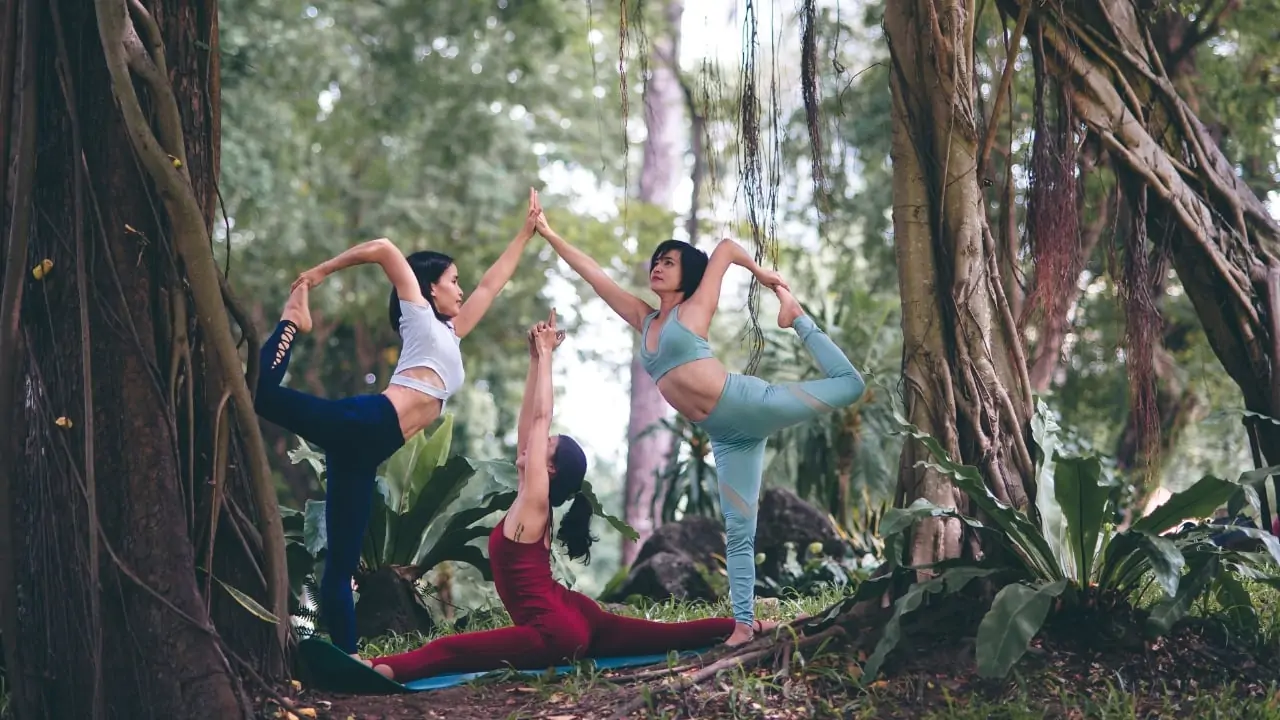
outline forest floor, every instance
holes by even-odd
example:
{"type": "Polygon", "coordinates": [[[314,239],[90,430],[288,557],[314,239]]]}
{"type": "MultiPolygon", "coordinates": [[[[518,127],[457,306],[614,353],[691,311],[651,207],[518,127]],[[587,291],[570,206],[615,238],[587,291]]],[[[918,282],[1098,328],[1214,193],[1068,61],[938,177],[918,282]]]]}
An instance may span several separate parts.
{"type": "MultiPolygon", "coordinates": [[[[1230,629],[1234,623],[1216,613],[1190,619],[1164,640],[1146,641],[1140,635],[1140,613],[1051,620],[1007,680],[989,680],[978,677],[972,652],[976,623],[934,623],[916,633],[905,627],[904,638],[889,658],[881,678],[863,688],[856,681],[867,650],[832,643],[819,654],[793,655],[788,673],[780,673],[772,664],[750,669],[733,668],[688,690],[656,696],[651,692],[674,678],[634,678],[635,669],[602,674],[586,669],[553,680],[525,678],[487,680],[451,689],[392,696],[349,696],[293,687],[284,693],[297,718],[353,720],[540,718],[546,720],[608,719],[643,696],[652,698],[629,718],[935,718],[1020,720],[1034,718],[1280,718],[1280,658],[1274,638],[1275,604],[1254,603],[1264,610],[1253,621],[1249,640],[1230,629]]],[[[286,717],[275,703],[266,702],[262,717],[286,717]]],[[[680,674],[687,679],[696,669],[680,674]]]]}

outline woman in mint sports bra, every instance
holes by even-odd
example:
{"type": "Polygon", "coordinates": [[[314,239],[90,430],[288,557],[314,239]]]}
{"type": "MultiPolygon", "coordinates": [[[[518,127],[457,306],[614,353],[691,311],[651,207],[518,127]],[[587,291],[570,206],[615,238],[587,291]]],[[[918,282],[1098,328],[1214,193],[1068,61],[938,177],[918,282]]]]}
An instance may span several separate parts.
{"type": "Polygon", "coordinates": [[[531,188],[529,212],[525,224],[464,303],[454,261],[443,253],[424,251],[405,256],[385,237],[362,243],[305,272],[295,280],[279,324],[261,350],[261,370],[255,397],[256,413],[325,450],[327,471],[326,496],[327,553],[319,604],[334,644],[353,656],[358,654],[352,585],[370,512],[376,469],[410,438],[440,418],[446,400],[460,389],[465,377],[459,342],[477,325],[513,274],[528,240],[532,237],[539,203],[531,188]],[[380,264],[392,284],[389,309],[391,324],[401,337],[402,347],[396,368],[385,391],[334,400],[316,397],[282,386],[294,337],[311,329],[308,292],[336,270],[367,263],[380,264]]]}
{"type": "Polygon", "coordinates": [[[739,645],[753,638],[756,516],[767,436],[782,429],[855,402],[864,392],[864,381],[848,359],[802,310],[779,274],[759,267],[738,243],[722,239],[710,257],[687,243],[671,240],[661,243],[650,258],[650,287],[661,300],[658,310],[621,288],[592,259],[553,232],[539,212],[536,229],[613,310],[641,334],[640,360],[664,397],[674,408],[709,434],[717,468],[721,507],[726,523],[726,559],[733,610],[737,625],[725,644],[739,645]],[[714,356],[705,337],[718,303],[724,273],[732,263],[748,268],[763,285],[774,290],[780,300],[779,327],[793,327],[828,378],[784,385],[769,384],[760,378],[728,372],[714,356]]]}

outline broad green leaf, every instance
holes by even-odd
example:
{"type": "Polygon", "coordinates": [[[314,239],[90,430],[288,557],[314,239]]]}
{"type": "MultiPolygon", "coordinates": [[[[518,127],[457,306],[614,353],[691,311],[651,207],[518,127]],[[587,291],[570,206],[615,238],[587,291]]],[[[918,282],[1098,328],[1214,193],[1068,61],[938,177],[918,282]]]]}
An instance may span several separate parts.
{"type": "Polygon", "coordinates": [[[1257,625],[1258,617],[1250,594],[1244,587],[1237,577],[1228,571],[1218,575],[1216,585],[1216,596],[1223,613],[1233,620],[1236,626],[1243,629],[1247,632],[1257,632],[1257,625]]]}
{"type": "Polygon", "coordinates": [[[1252,539],[1260,541],[1271,558],[1278,565],[1280,565],[1280,539],[1268,532],[1253,528],[1234,526],[1224,526],[1229,532],[1238,532],[1252,539]]]}
{"type": "Polygon", "coordinates": [[[1145,628],[1148,637],[1159,637],[1168,633],[1177,622],[1186,616],[1195,600],[1204,592],[1220,568],[1218,556],[1215,552],[1204,552],[1188,555],[1189,573],[1180,581],[1177,594],[1173,597],[1167,597],[1154,606],[1148,616],[1145,628]]]}
{"type": "Polygon", "coordinates": [[[412,475],[413,483],[410,488],[408,502],[412,506],[420,493],[430,481],[433,473],[439,468],[443,467],[449,458],[454,426],[454,417],[452,413],[445,413],[440,425],[426,440],[420,457],[414,467],[415,471],[412,475]]]}
{"type": "Polygon", "coordinates": [[[305,507],[304,542],[308,552],[315,555],[327,548],[326,501],[307,500],[305,507]]]}
{"type": "Polygon", "coordinates": [[[953,462],[936,439],[918,430],[899,416],[899,423],[907,428],[906,433],[917,440],[929,450],[937,462],[920,461],[919,464],[951,477],[954,483],[970,497],[973,502],[1007,534],[1015,551],[1025,561],[1028,571],[1036,577],[1053,580],[1061,579],[1062,573],[1040,530],[1022,513],[1002,503],[990,492],[976,468],[953,462]]]}
{"type": "Polygon", "coordinates": [[[1019,583],[1007,585],[999,591],[979,626],[976,642],[976,661],[979,674],[987,678],[1003,678],[1026,651],[1031,641],[1042,626],[1053,601],[1068,586],[1066,579],[1034,587],[1019,583]]]}
{"type": "Polygon", "coordinates": [[[315,473],[318,480],[324,488],[326,477],[326,459],[324,454],[312,448],[306,441],[299,437],[299,447],[288,451],[288,456],[292,464],[306,461],[315,473]]]}
{"type": "Polygon", "coordinates": [[[605,512],[597,498],[589,481],[584,481],[580,490],[587,499],[591,506],[594,514],[602,517],[628,540],[633,542],[639,540],[639,533],[622,519],[605,512]]]}
{"type": "Polygon", "coordinates": [[[1092,571],[1098,547],[1098,540],[1106,515],[1109,493],[1107,488],[1099,483],[1103,469],[1097,456],[1067,457],[1057,454],[1055,458],[1054,477],[1056,499],[1066,524],[1068,546],[1074,559],[1073,566],[1078,570],[1074,579],[1080,587],[1087,586],[1093,577],[1092,571]]]}
{"type": "Polygon", "coordinates": [[[489,493],[477,507],[457,511],[452,515],[439,533],[428,532],[412,563],[418,568],[420,573],[425,573],[451,554],[456,553],[455,548],[466,545],[475,538],[487,535],[492,531],[492,527],[472,525],[495,512],[508,510],[516,497],[516,492],[489,493]]]}
{"type": "Polygon", "coordinates": [[[940,507],[923,498],[919,498],[906,508],[890,508],[886,510],[880,521],[878,530],[882,538],[906,531],[921,519],[932,517],[945,517],[958,519],[976,529],[985,527],[979,522],[961,514],[954,509],[940,507]]]}
{"type": "Polygon", "coordinates": [[[489,492],[498,488],[514,491],[518,489],[518,471],[513,463],[503,460],[480,460],[470,459],[476,474],[486,485],[483,492],[489,492]],[[487,487],[490,483],[495,487],[487,487]]]}
{"type": "Polygon", "coordinates": [[[1241,474],[1238,482],[1242,485],[1252,486],[1262,482],[1273,475],[1280,474],[1280,465],[1266,467],[1247,471],[1241,474]]]}
{"type": "Polygon", "coordinates": [[[894,604],[895,608],[874,651],[865,664],[860,682],[867,683],[874,681],[885,658],[896,646],[901,638],[901,621],[903,616],[918,609],[927,594],[950,594],[960,591],[971,579],[990,576],[1003,570],[999,568],[956,567],[921,583],[913,584],[894,604]]]}
{"type": "Polygon", "coordinates": [[[433,472],[414,503],[405,514],[389,517],[387,536],[390,542],[384,550],[384,563],[398,565],[410,565],[417,554],[425,532],[458,497],[473,474],[470,462],[463,456],[452,456],[444,466],[433,472]]]}
{"type": "Polygon", "coordinates": [[[1037,410],[1030,422],[1033,439],[1037,447],[1035,476],[1036,486],[1036,503],[1042,534],[1064,574],[1078,578],[1067,541],[1067,522],[1057,499],[1054,460],[1060,441],[1057,434],[1061,429],[1044,400],[1037,397],[1037,410]]]}
{"type": "Polygon", "coordinates": [[[265,608],[253,598],[245,593],[231,586],[215,576],[212,578],[234,599],[243,607],[256,617],[266,622],[274,624],[278,624],[279,621],[276,616],[265,608]]]}
{"type": "Polygon", "coordinates": [[[1136,587],[1148,571],[1152,572],[1167,596],[1172,597],[1176,594],[1185,560],[1182,552],[1175,541],[1169,538],[1130,528],[1114,537],[1103,554],[1102,565],[1099,569],[1099,584],[1103,589],[1127,591],[1136,587]]]}
{"type": "Polygon", "coordinates": [[[1165,502],[1157,507],[1149,514],[1132,524],[1132,529],[1159,535],[1184,520],[1191,519],[1197,520],[1210,516],[1220,506],[1229,500],[1238,487],[1235,483],[1207,475],[1185,490],[1174,494],[1165,502]]]}

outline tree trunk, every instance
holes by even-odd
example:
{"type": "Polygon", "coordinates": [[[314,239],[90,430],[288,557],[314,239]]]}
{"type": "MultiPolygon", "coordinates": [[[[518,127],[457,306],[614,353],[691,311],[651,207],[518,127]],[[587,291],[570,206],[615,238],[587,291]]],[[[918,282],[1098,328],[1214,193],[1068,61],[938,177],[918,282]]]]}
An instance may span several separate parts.
{"type": "MultiPolygon", "coordinates": [[[[644,90],[644,118],[647,132],[639,188],[639,200],[648,204],[669,209],[681,169],[680,126],[684,97],[678,76],[680,29],[684,0],[665,0],[662,4],[662,27],[651,37],[652,71],[644,90]]],[[[645,338],[637,336],[631,368],[631,385],[624,518],[639,534],[639,541],[622,540],[622,562],[629,565],[655,528],[655,519],[662,516],[657,500],[657,478],[672,443],[672,437],[659,423],[671,410],[641,363],[639,352],[645,338]]],[[[636,268],[637,278],[647,282],[649,264],[645,260],[636,268]]]]}
{"type": "MultiPolygon", "coordinates": [[[[243,424],[246,390],[223,304],[201,305],[222,295],[211,252],[193,271],[191,244],[207,253],[216,195],[219,108],[216,6],[213,0],[151,0],[127,12],[125,3],[87,0],[23,0],[24,40],[32,42],[33,61],[0,66],[15,73],[13,113],[33,118],[34,136],[10,149],[6,160],[34,171],[31,195],[7,193],[4,234],[22,272],[15,339],[6,329],[0,385],[22,393],[4,407],[6,429],[21,447],[0,457],[7,486],[0,499],[11,522],[12,585],[0,586],[0,604],[17,611],[6,675],[16,717],[251,717],[240,672],[283,679],[285,627],[254,616],[277,605],[273,581],[284,562],[273,498],[260,494],[264,458],[256,422],[243,424]],[[104,48],[130,53],[139,99],[122,98],[104,48]],[[155,183],[157,162],[134,151],[169,153],[168,172],[182,183],[155,183]],[[235,600],[222,583],[255,600],[253,612],[235,600]],[[140,128],[127,120],[139,106],[149,109],[140,128]],[[53,265],[39,278],[30,269],[47,257],[53,265]],[[182,219],[172,209],[182,202],[196,211],[182,219]],[[163,127],[158,141],[147,122],[163,127]],[[23,253],[15,240],[30,240],[23,253]]],[[[12,274],[6,274],[4,296],[10,298],[12,274]]]]}
{"type": "MultiPolygon", "coordinates": [[[[903,0],[886,5],[885,27],[890,46],[893,105],[894,229],[903,312],[904,354],[904,402],[908,421],[937,439],[954,459],[980,467],[995,496],[1024,511],[1032,500],[1032,462],[1026,432],[1032,409],[1029,381],[1017,329],[1003,289],[994,238],[988,228],[976,168],[979,140],[974,113],[972,38],[975,8],[962,0],[903,0]]],[[[926,449],[910,441],[903,448],[896,504],[902,506],[921,496],[940,506],[968,510],[968,504],[946,476],[916,464],[929,458],[926,449]]],[[[918,524],[906,563],[923,564],[961,556],[966,550],[961,522],[934,518],[918,524]]]]}
{"type": "MultiPolygon", "coordinates": [[[[1166,226],[1163,234],[1150,237],[1167,237],[1173,265],[1199,316],[1216,355],[1241,390],[1247,410],[1272,417],[1280,416],[1280,326],[1280,298],[1269,297],[1269,276],[1280,285],[1280,230],[1264,205],[1237,174],[1186,101],[1179,96],[1160,59],[1132,0],[1094,0],[1067,5],[1033,5],[1032,20],[1044,29],[1049,68],[1071,89],[1071,101],[1080,119],[1102,139],[1117,168],[1147,188],[1152,207],[1151,218],[1166,226]]],[[[1261,451],[1269,464],[1280,464],[1280,427],[1264,422],[1257,425],[1261,451]]],[[[1002,9],[1011,16],[1021,10],[1016,0],[1002,0],[1002,9]]]]}

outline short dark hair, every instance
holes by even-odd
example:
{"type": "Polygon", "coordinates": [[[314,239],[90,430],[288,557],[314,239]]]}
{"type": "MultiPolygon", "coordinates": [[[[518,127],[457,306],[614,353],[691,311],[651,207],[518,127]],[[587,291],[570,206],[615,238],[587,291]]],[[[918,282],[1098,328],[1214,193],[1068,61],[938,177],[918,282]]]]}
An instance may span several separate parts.
{"type": "MultiPolygon", "coordinates": [[[[421,291],[437,318],[442,322],[448,322],[452,319],[439,313],[431,294],[431,286],[439,281],[444,272],[455,263],[449,255],[434,251],[419,251],[405,257],[419,283],[421,291]]],[[[398,294],[393,286],[389,298],[389,321],[392,328],[398,335],[401,316],[398,294]]]]}
{"type": "Polygon", "coordinates": [[[671,250],[676,250],[680,255],[681,277],[680,290],[686,300],[696,291],[705,273],[709,259],[707,254],[687,242],[672,239],[661,242],[652,254],[649,267],[651,271],[658,260],[666,253],[671,250]]]}

